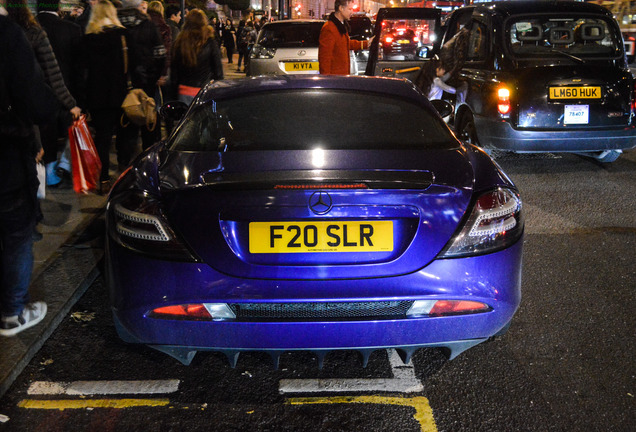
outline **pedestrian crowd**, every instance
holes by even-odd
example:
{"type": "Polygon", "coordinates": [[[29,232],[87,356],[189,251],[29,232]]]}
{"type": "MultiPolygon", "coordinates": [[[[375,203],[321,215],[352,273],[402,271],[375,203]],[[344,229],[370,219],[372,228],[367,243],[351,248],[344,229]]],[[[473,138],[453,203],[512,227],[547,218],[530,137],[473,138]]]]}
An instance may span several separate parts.
{"type": "Polygon", "coordinates": [[[123,171],[137,154],[137,144],[140,138],[142,149],[147,149],[161,138],[161,128],[136,124],[128,120],[122,110],[122,104],[130,89],[141,89],[160,106],[165,99],[179,99],[189,103],[200,88],[211,80],[223,79],[221,46],[231,63],[236,46],[239,53],[239,68],[247,53],[242,40],[243,28],[254,28],[243,21],[238,34],[229,18],[223,26],[209,22],[205,13],[197,8],[188,11],[181,27],[181,9],[176,5],[164,5],[161,1],[127,0],[85,0],[83,5],[63,14],[60,10],[60,0],[38,0],[36,13],[32,12],[25,0],[0,0],[0,95],[0,244],[0,336],[12,336],[40,322],[46,314],[46,303],[30,301],[28,291],[33,263],[32,244],[38,237],[37,224],[42,217],[37,196],[38,184],[37,163],[44,163],[46,187],[71,187],[71,172],[68,127],[85,113],[102,166],[98,193],[109,193],[111,185],[109,153],[114,137],[119,172],[123,171]]]}

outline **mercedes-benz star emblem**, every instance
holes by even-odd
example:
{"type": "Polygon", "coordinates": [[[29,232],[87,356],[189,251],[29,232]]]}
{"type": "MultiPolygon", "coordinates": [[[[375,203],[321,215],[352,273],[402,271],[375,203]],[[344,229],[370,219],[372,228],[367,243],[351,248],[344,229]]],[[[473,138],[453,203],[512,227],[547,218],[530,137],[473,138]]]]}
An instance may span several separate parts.
{"type": "Polygon", "coordinates": [[[321,191],[322,192],[316,192],[312,194],[309,200],[309,206],[311,210],[315,213],[320,215],[325,214],[329,212],[332,206],[332,200],[329,194],[321,191]]]}

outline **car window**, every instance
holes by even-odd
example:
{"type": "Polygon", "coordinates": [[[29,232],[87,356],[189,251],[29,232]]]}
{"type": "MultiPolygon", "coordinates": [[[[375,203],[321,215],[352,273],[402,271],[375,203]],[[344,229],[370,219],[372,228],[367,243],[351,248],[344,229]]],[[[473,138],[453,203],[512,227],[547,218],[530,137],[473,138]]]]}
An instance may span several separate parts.
{"type": "Polygon", "coordinates": [[[487,26],[482,23],[474,21],[471,27],[468,42],[468,48],[466,57],[468,61],[481,61],[486,60],[488,53],[488,36],[487,26]]]}
{"type": "Polygon", "coordinates": [[[328,90],[300,91],[291,91],[250,94],[242,97],[196,105],[195,111],[190,113],[173,137],[170,144],[171,149],[177,151],[231,151],[254,150],[299,150],[316,148],[329,149],[387,149],[408,148],[415,149],[456,147],[456,142],[441,120],[430,111],[420,105],[400,98],[376,93],[328,90]]]}
{"type": "Polygon", "coordinates": [[[257,44],[266,48],[282,48],[305,47],[319,47],[319,38],[321,29],[324,23],[323,22],[301,23],[290,23],[270,24],[264,26],[258,36],[257,44]]]}
{"type": "Polygon", "coordinates": [[[544,15],[545,16],[533,17],[523,16],[508,20],[507,25],[507,42],[508,48],[516,58],[526,58],[562,57],[564,53],[578,57],[616,57],[622,53],[621,43],[607,20],[602,17],[578,17],[566,16],[544,15]]]}
{"type": "Polygon", "coordinates": [[[368,17],[364,16],[352,16],[349,22],[350,30],[349,35],[352,40],[368,40],[373,34],[373,25],[371,21],[368,17]]]}
{"type": "Polygon", "coordinates": [[[435,26],[435,20],[431,19],[385,19],[382,23],[380,38],[380,45],[378,55],[378,60],[412,60],[428,58],[432,56],[432,50],[433,46],[436,41],[435,26]]]}

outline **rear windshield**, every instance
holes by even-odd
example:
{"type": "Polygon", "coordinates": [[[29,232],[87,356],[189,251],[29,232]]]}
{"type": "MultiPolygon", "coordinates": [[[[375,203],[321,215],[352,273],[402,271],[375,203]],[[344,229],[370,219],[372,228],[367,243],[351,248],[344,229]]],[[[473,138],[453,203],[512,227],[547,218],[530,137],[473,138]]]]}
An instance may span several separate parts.
{"type": "Polygon", "coordinates": [[[508,27],[507,37],[508,47],[516,58],[548,58],[573,56],[579,58],[615,58],[622,55],[622,43],[613,25],[606,18],[597,16],[578,17],[570,16],[562,16],[550,14],[537,17],[528,16],[511,18],[507,23],[508,27]]]}
{"type": "Polygon", "coordinates": [[[266,48],[282,48],[305,47],[319,47],[319,38],[321,29],[324,23],[323,22],[301,23],[295,23],[290,22],[286,23],[265,25],[259,34],[257,43],[266,48]]]}
{"type": "Polygon", "coordinates": [[[201,104],[190,114],[172,138],[170,148],[176,151],[231,151],[331,149],[392,149],[455,148],[457,144],[443,122],[423,107],[415,103],[391,96],[358,92],[329,90],[291,91],[252,94],[243,97],[201,104]]]}

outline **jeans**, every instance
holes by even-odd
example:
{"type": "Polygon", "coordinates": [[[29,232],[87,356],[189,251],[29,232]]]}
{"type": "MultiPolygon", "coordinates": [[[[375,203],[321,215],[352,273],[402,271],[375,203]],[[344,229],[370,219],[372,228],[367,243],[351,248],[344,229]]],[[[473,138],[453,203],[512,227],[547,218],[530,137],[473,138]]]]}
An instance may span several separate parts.
{"type": "Polygon", "coordinates": [[[12,316],[20,314],[29,300],[28,288],[30,284],[33,265],[32,236],[35,223],[35,217],[34,200],[29,191],[25,189],[7,201],[0,207],[0,312],[1,316],[12,316]]]}

